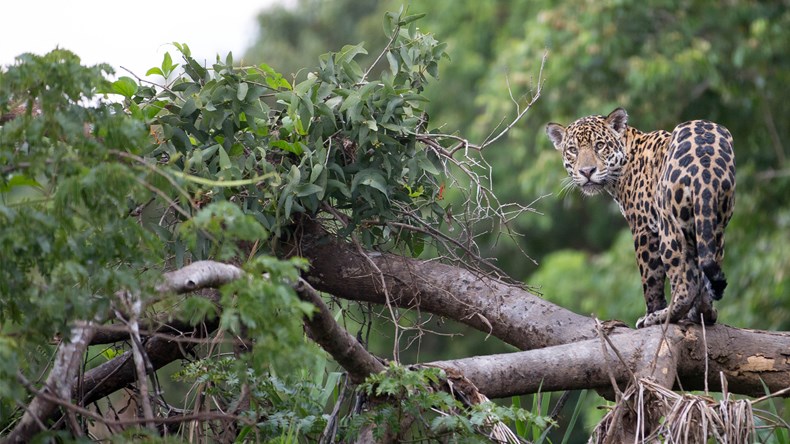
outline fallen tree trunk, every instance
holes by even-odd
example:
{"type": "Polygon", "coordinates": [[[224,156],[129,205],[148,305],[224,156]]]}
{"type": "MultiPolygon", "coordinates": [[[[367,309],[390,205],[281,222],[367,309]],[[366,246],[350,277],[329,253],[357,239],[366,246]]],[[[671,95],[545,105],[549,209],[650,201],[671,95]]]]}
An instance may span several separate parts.
{"type": "MultiPolygon", "coordinates": [[[[348,243],[339,241],[315,228],[304,235],[298,245],[300,254],[309,259],[312,266],[305,277],[315,288],[344,299],[409,308],[414,307],[464,323],[526,351],[518,353],[477,357],[445,362],[464,372],[489,398],[536,392],[543,379],[543,390],[601,387],[606,366],[613,364],[618,382],[624,382],[625,366],[603,358],[595,320],[569,311],[516,286],[507,284],[488,276],[436,262],[418,260],[392,254],[363,252],[348,243]],[[489,372],[500,365],[523,377],[491,379],[489,372]],[[578,369],[575,373],[567,371],[574,366],[578,369]]],[[[720,324],[706,327],[704,342],[702,326],[696,325],[670,325],[665,335],[662,326],[635,330],[616,324],[608,330],[617,350],[629,357],[652,358],[656,353],[659,337],[681,338],[677,363],[678,389],[701,390],[706,387],[717,391],[721,389],[720,371],[727,377],[729,392],[753,396],[764,395],[763,381],[772,392],[790,386],[790,333],[740,329],[720,324]]]]}

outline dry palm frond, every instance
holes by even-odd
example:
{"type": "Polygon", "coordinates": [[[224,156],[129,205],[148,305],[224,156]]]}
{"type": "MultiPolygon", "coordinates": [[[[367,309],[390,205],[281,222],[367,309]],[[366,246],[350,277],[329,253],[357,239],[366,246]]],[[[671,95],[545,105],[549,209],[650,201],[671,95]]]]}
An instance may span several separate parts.
{"type": "Polygon", "coordinates": [[[714,442],[738,444],[755,442],[756,432],[752,403],[748,400],[733,400],[725,389],[722,401],[717,401],[707,396],[690,394],[681,394],[665,388],[649,379],[641,379],[626,389],[621,400],[602,420],[595,429],[589,443],[632,442],[636,443],[651,442],[676,443],[681,444],[714,442]]]}

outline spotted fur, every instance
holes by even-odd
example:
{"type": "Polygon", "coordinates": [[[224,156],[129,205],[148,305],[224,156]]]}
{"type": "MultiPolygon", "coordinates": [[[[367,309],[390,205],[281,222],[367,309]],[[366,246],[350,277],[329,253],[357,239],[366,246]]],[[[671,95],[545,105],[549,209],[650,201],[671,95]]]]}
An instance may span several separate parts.
{"type": "Polygon", "coordinates": [[[724,251],[724,231],[732,215],[735,189],[735,167],[732,136],[725,127],[709,121],[695,120],[679,124],[671,133],[664,130],[644,133],[627,125],[627,113],[621,107],[606,116],[591,116],[578,119],[566,128],[556,123],[547,124],[546,130],[556,149],[562,153],[564,165],[573,182],[584,194],[591,195],[606,191],[618,204],[631,229],[647,308],[647,314],[637,322],[637,328],[666,322],[677,322],[685,317],[699,323],[701,314],[706,323],[715,323],[717,315],[711,301],[721,299],[727,283],[721,267],[724,251]],[[671,284],[672,302],[668,308],[664,290],[666,276],[671,284]]]}

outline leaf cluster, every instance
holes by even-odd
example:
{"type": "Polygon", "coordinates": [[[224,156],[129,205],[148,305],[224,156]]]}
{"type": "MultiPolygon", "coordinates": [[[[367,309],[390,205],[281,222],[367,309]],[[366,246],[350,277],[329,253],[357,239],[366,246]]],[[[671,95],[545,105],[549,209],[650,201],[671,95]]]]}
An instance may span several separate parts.
{"type": "MultiPolygon", "coordinates": [[[[315,215],[327,211],[339,220],[344,236],[360,229],[367,245],[390,241],[389,231],[381,227],[388,221],[408,221],[410,210],[429,221],[439,221],[445,210],[438,203],[443,164],[433,152],[418,144],[414,135],[424,130],[428,120],[423,113],[424,98],[420,94],[428,76],[437,76],[438,62],[444,55],[444,47],[427,34],[420,33],[413,25],[413,19],[391,15],[391,41],[382,54],[390,67],[374,80],[361,68],[356,59],[368,53],[360,43],[320,57],[320,65],[299,83],[290,83],[268,65],[235,67],[231,55],[207,68],[195,61],[187,45],[175,44],[183,58],[184,73],[161,87],[139,86],[126,102],[130,114],[146,121],[153,137],[141,157],[159,162],[177,189],[191,198],[177,201],[184,212],[192,212],[195,206],[232,199],[234,205],[255,218],[267,232],[281,238],[297,214],[315,215]]],[[[166,76],[175,66],[167,54],[161,68],[149,72],[166,76]]]]}
{"type": "Polygon", "coordinates": [[[406,417],[415,419],[418,426],[408,432],[424,439],[468,439],[484,441],[483,437],[488,435],[496,423],[519,424],[525,428],[531,427],[541,431],[554,423],[549,418],[536,414],[517,405],[501,406],[490,401],[466,403],[461,402],[465,395],[455,390],[456,396],[442,389],[448,377],[440,368],[426,367],[412,369],[392,363],[386,372],[369,376],[357,389],[372,399],[385,399],[389,402],[370,402],[373,406],[370,410],[352,419],[349,432],[353,434],[362,427],[374,425],[373,434],[375,439],[381,439],[385,430],[395,433],[401,432],[402,423],[406,417]]]}

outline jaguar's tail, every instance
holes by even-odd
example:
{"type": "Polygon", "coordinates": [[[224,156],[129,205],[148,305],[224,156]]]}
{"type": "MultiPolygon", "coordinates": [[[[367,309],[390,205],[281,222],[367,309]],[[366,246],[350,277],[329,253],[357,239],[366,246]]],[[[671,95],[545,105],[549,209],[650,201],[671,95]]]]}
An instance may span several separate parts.
{"type": "Polygon", "coordinates": [[[710,285],[712,292],[711,297],[716,300],[720,300],[723,296],[723,293],[727,285],[727,281],[723,272],[718,264],[714,262],[708,262],[701,266],[702,270],[710,285]]]}
{"type": "Polygon", "coordinates": [[[717,214],[717,199],[708,195],[705,199],[697,197],[695,203],[695,209],[700,208],[699,214],[695,214],[695,227],[698,262],[704,276],[705,283],[712,298],[718,301],[722,298],[727,282],[720,265],[724,251],[724,232],[725,224],[717,214]]]}

